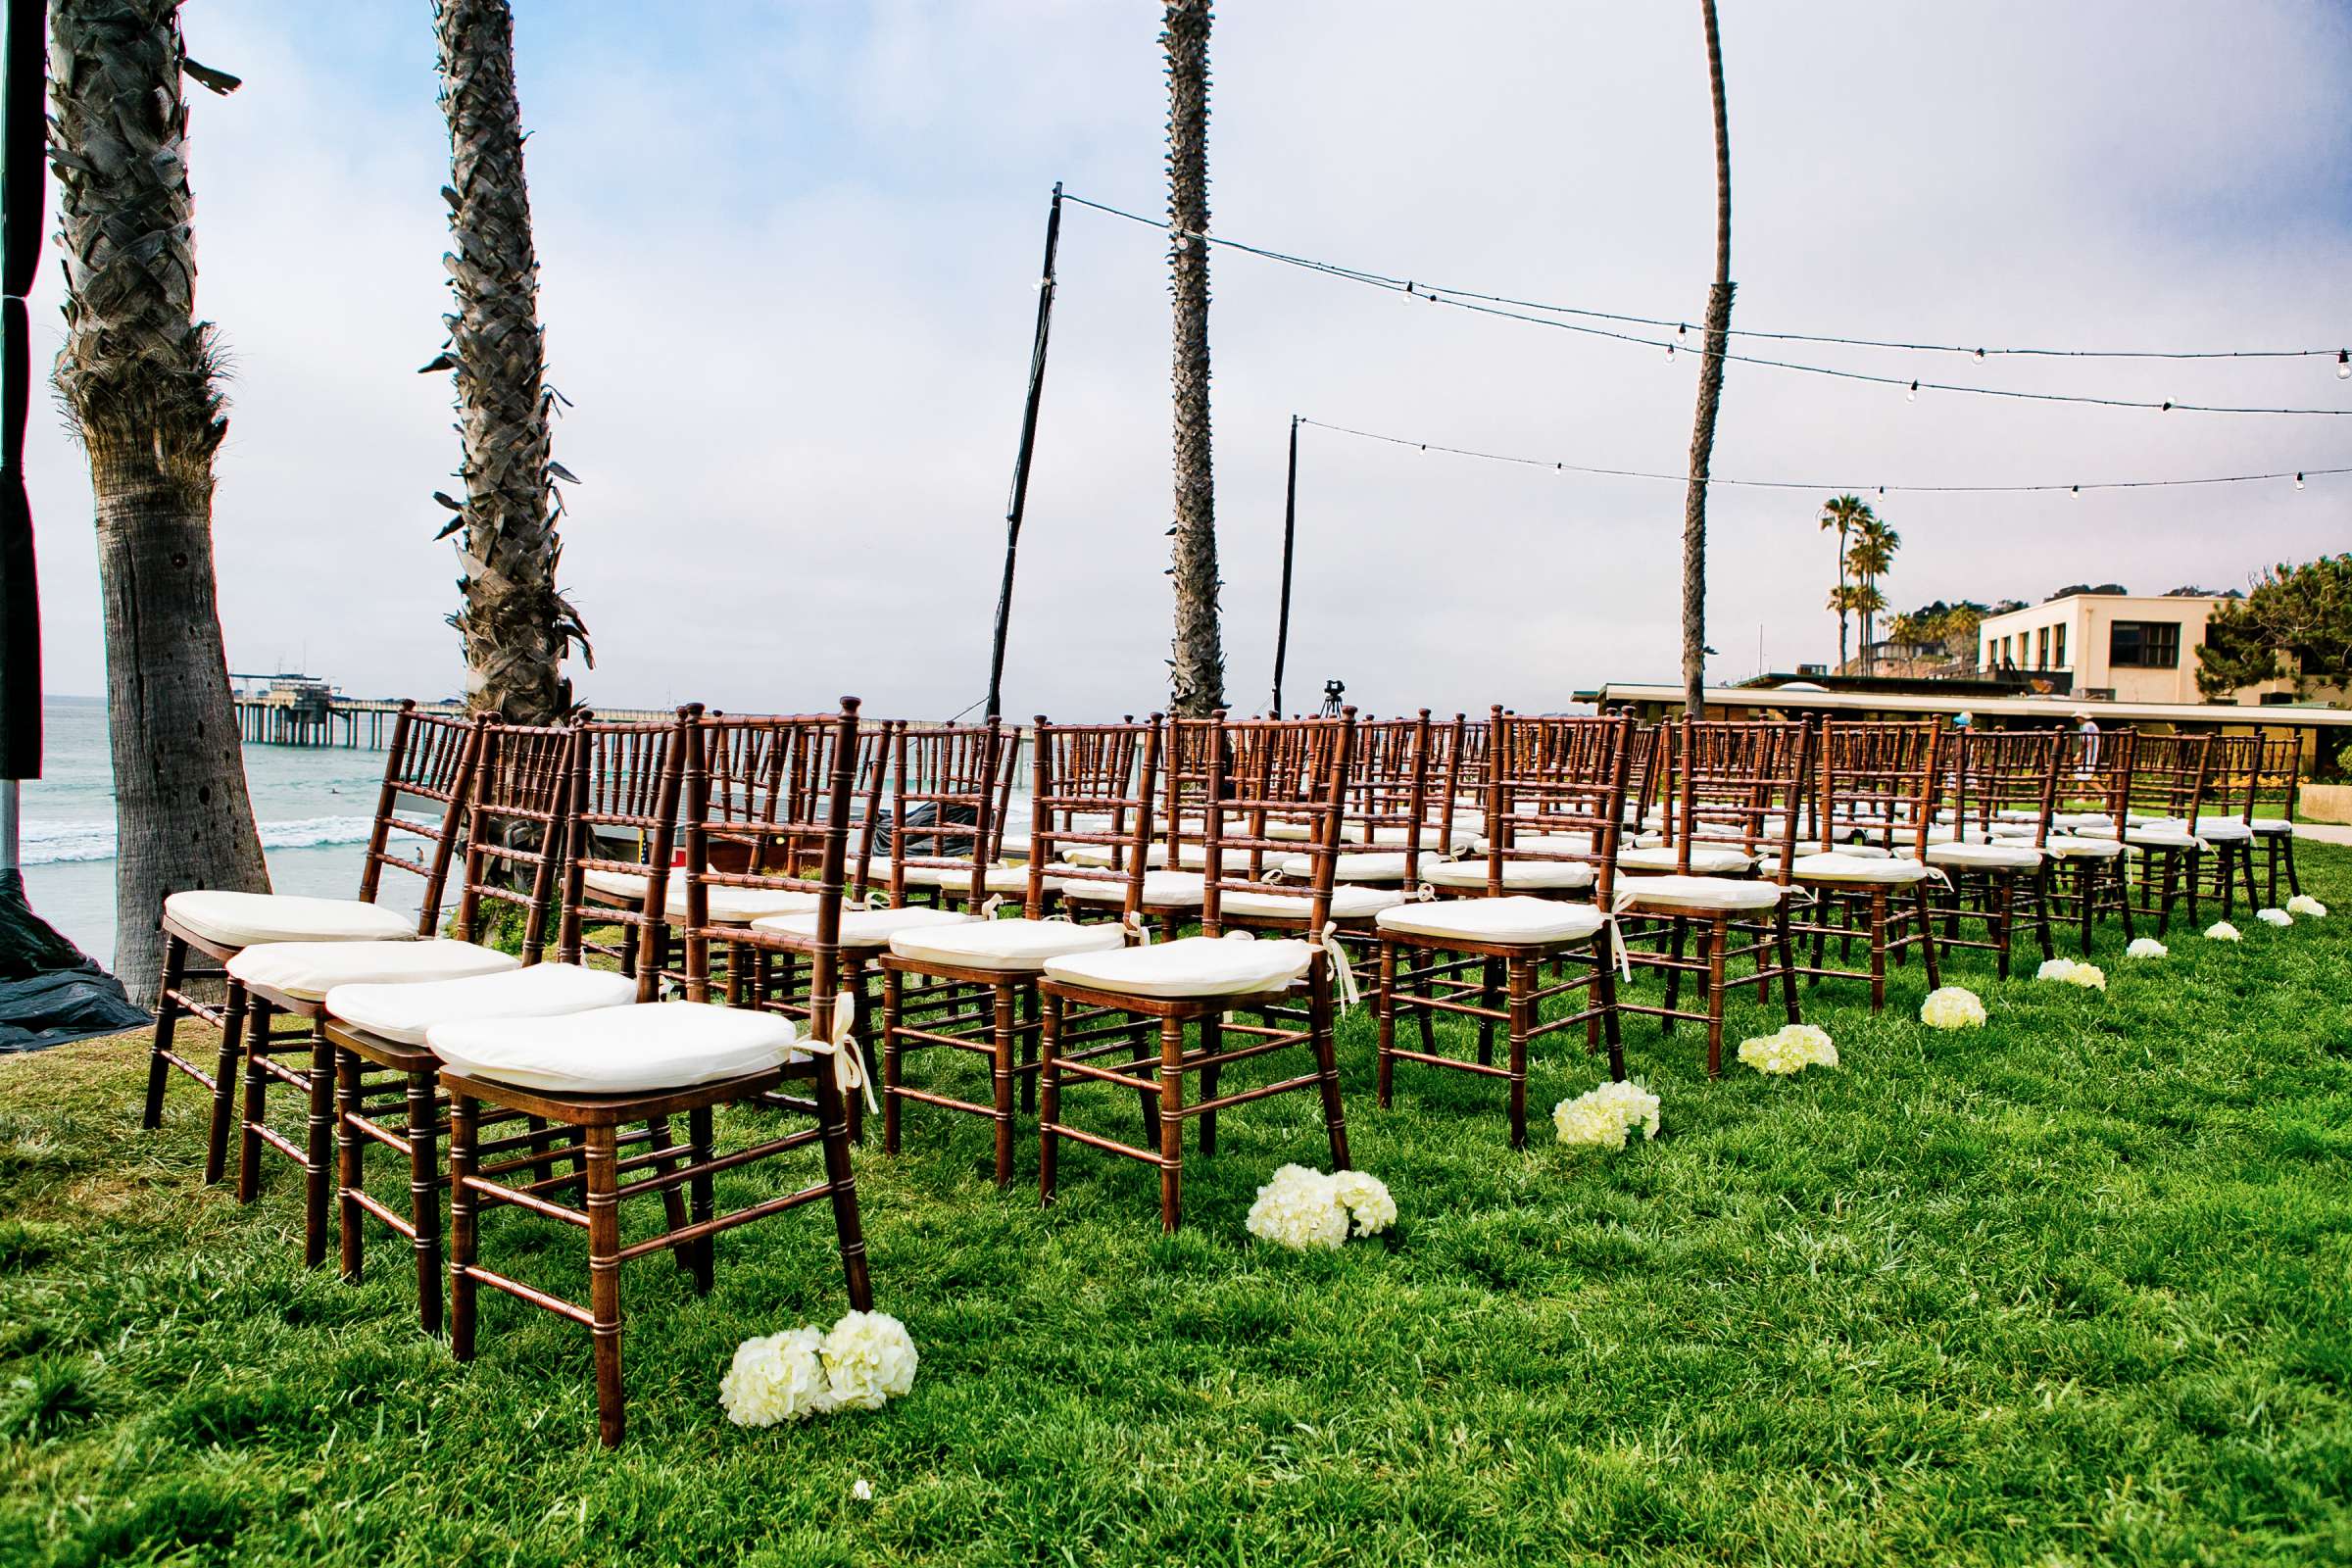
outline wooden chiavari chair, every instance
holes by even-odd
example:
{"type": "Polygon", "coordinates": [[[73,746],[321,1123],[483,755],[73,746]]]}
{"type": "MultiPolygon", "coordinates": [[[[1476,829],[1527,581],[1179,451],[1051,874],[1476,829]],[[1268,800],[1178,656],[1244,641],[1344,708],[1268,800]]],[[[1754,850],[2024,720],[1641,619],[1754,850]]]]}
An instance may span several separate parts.
{"type": "MultiPolygon", "coordinates": [[[[225,963],[228,979],[243,995],[245,1024],[236,1195],[246,1204],[259,1197],[264,1158],[272,1153],[286,1157],[302,1172],[305,1192],[304,1250],[306,1265],[317,1266],[325,1256],[337,1171],[332,1158],[337,1101],[337,1049],[326,1032],[326,996],[340,985],[421,984],[500,973],[519,967],[521,958],[481,942],[472,864],[487,855],[516,864],[536,854],[561,854],[561,815],[572,735],[565,727],[526,728],[482,722],[477,727],[465,781],[455,793],[457,813],[468,813],[485,767],[495,772],[494,800],[531,799],[536,805],[500,812],[500,821],[527,816],[529,832],[496,844],[467,841],[466,923],[459,936],[445,939],[419,933],[405,940],[272,942],[246,947],[225,963]],[[270,1123],[270,1089],[274,1084],[302,1097],[308,1106],[305,1135],[299,1144],[270,1123]],[[274,1027],[281,1017],[294,1027],[274,1027]]],[[[437,925],[447,866],[430,885],[417,931],[428,934],[437,925]]],[[[439,842],[453,843],[454,814],[439,842]]]]}
{"type": "Polygon", "coordinates": [[[2302,765],[2302,741],[2295,731],[2259,732],[2260,743],[2246,781],[2245,819],[2264,858],[2267,880],[2267,905],[2279,906],[2279,872],[2284,869],[2289,897],[2302,893],[2294,857],[2293,821],[2297,810],[2302,765]]]}
{"type": "Polygon", "coordinates": [[[1011,1181],[1015,1085],[1021,1090],[1024,1113],[1034,1108],[1040,1016],[1038,982],[1049,958],[1126,946],[1130,919],[1140,906],[1158,760],[1159,715],[1142,724],[1057,725],[1038,717],[1031,779],[1031,830],[1022,915],[896,933],[878,962],[883,975],[882,1081],[885,1152],[896,1153],[901,1146],[904,1103],[912,1102],[985,1116],[995,1122],[994,1175],[1000,1188],[1011,1181]],[[986,1105],[904,1082],[906,1056],[931,1048],[980,1054],[990,1061],[992,1098],[986,1105]],[[1120,890],[1120,920],[1081,925],[1047,913],[1061,888],[1074,880],[1120,890]],[[1073,844],[1102,847],[1108,864],[1047,868],[1073,844]],[[919,1006],[909,1006],[910,983],[925,986],[919,1006]]]}
{"type": "MultiPolygon", "coordinates": [[[[629,1004],[638,996],[638,970],[659,973],[668,853],[686,743],[697,709],[683,709],[667,723],[607,724],[582,720],[565,733],[488,726],[469,799],[463,887],[452,932],[462,939],[477,934],[488,906],[521,907],[521,968],[468,978],[413,984],[346,984],[326,993],[323,1030],[336,1054],[339,1227],[343,1277],[357,1283],[364,1270],[364,1218],[373,1217],[413,1246],[421,1328],[437,1335],[443,1320],[442,1168],[437,1158],[447,1106],[438,1090],[441,1062],[426,1043],[433,1025],[465,1019],[555,1016],[629,1004]],[[609,840],[624,830],[644,834],[635,908],[584,907],[585,872],[618,862],[599,859],[609,840]],[[366,1191],[366,1155],[375,1144],[406,1157],[411,1184],[405,1214],[366,1191]],[[603,950],[623,972],[593,968],[582,961],[585,915],[623,923],[627,933],[621,951],[603,950]],[[552,912],[556,914],[555,959],[541,962],[552,912]],[[640,804],[634,779],[654,781],[640,804]]],[[[542,1126],[488,1152],[524,1145],[549,1150],[542,1126]]]]}
{"type": "Polygon", "coordinates": [[[1615,956],[1609,913],[1634,729],[1631,718],[1506,717],[1498,710],[1490,722],[1483,857],[1455,864],[1480,869],[1485,880],[1474,890],[1440,884],[1436,896],[1379,912],[1378,1098],[1384,1108],[1392,1102],[1395,1062],[1406,1059],[1506,1080],[1511,1147],[1526,1145],[1528,1048],[1541,1037],[1577,1026],[1606,1042],[1612,1077],[1625,1077],[1617,1012],[1615,956]],[[1432,1023],[1439,1011],[1475,1018],[1480,1029],[1477,1059],[1467,1061],[1438,1053],[1432,1023]],[[1523,868],[1572,868],[1581,875],[1543,878],[1548,886],[1591,889],[1598,902],[1573,904],[1521,892],[1523,868]],[[1400,1010],[1415,1015],[1421,1027],[1421,1050],[1397,1047],[1395,1022],[1400,1010]],[[1544,1004],[1561,997],[1589,999],[1566,1013],[1542,1022],[1544,1004]],[[1500,1024],[1506,1033],[1506,1063],[1493,1064],[1493,1032],[1500,1024]],[[1545,986],[1541,977],[1546,962],[1564,970],[1570,960],[1581,967],[1545,986]],[[1473,962],[1480,970],[1474,989],[1462,970],[1473,962]]]}
{"type": "MultiPolygon", "coordinates": [[[[1219,733],[1218,719],[1168,717],[1163,720],[1159,749],[1161,803],[1154,818],[1155,838],[1146,851],[1145,877],[1133,920],[1172,941],[1181,926],[1199,920],[1206,896],[1202,870],[1205,864],[1206,794],[1210,788],[1219,733]]],[[[1077,917],[1099,917],[1108,906],[1125,905],[1125,887],[1119,879],[1058,878],[1061,899],[1077,917]]],[[[1058,851],[1062,865],[1102,869],[1114,852],[1109,846],[1068,838],[1058,851]]]]}
{"type": "MultiPolygon", "coordinates": [[[[1820,725],[1810,800],[1810,845],[1788,866],[1788,880],[1814,897],[1805,916],[1792,921],[1792,933],[1800,946],[1810,943],[1810,961],[1799,966],[1813,986],[1825,978],[1868,979],[1873,1013],[1884,1009],[1888,959],[1900,964],[1913,947],[1921,951],[1929,990],[1940,984],[1930,912],[1929,882],[1942,873],[1932,870],[1927,854],[1937,792],[1941,738],[1936,720],[1856,721],[1825,716],[1820,725]],[[1826,961],[1826,942],[1838,935],[1843,959],[1856,933],[1865,935],[1868,970],[1832,967],[1826,961]]],[[[1769,857],[1761,863],[1767,874],[1778,867],[1769,857]]]]}
{"type": "Polygon", "coordinates": [[[1961,728],[1947,735],[1937,825],[1943,833],[1932,829],[1925,858],[1951,880],[1941,904],[1941,950],[1992,951],[2001,979],[2009,976],[2016,924],[2022,913],[2034,919],[2045,961],[2054,952],[2046,896],[2049,840],[2060,756],[2060,736],[2054,731],[2003,731],[1961,728]],[[1981,937],[1967,937],[1962,932],[1982,926],[1981,937]]]}
{"type": "Polygon", "coordinates": [[[1720,1077],[1729,967],[1735,959],[1749,958],[1760,994],[1779,979],[1788,1023],[1801,1022],[1788,906],[1797,815],[1808,782],[1813,730],[1803,722],[1684,720],[1663,728],[1654,769],[1660,781],[1662,858],[1653,853],[1620,852],[1612,905],[1619,921],[1640,920],[1643,928],[1626,938],[1633,964],[1664,971],[1665,996],[1658,1005],[1620,1000],[1619,1010],[1659,1017],[1667,1035],[1679,1018],[1706,1024],[1708,1074],[1720,1077]],[[1680,1009],[1680,983],[1686,972],[1705,977],[1705,1011],[1680,1009]],[[1778,866],[1768,878],[1739,874],[1767,852],[1778,866]],[[1687,940],[1694,928],[1700,944],[1696,959],[1685,957],[1687,940]],[[1732,946],[1736,930],[1744,945],[1732,946]]]}
{"type": "Polygon", "coordinates": [[[2201,924],[2198,896],[2201,865],[2209,845],[2187,825],[2198,816],[2199,802],[2208,797],[2215,737],[2205,734],[2156,734],[2141,732],[2133,736],[2131,791],[2123,835],[2127,849],[2126,870],[2132,873],[2137,884],[2139,913],[2156,915],[2159,936],[2168,933],[2173,910],[2185,886],[2190,923],[2201,924]]]}
{"type": "Polygon", "coordinates": [[[2042,846],[2051,859],[2044,895],[2057,916],[2078,925],[2081,956],[2089,957],[2094,923],[2110,911],[2121,914],[2127,939],[2132,935],[2132,913],[2126,879],[2123,834],[2129,822],[2137,736],[2132,729],[2109,733],[2061,731],[2057,808],[2052,815],[2053,830],[2042,846]]]}
{"type": "Polygon", "coordinates": [[[2205,777],[2186,825],[2191,833],[2214,853],[2211,890],[2223,899],[2225,920],[2233,914],[2235,889],[2241,884],[2250,909],[2259,906],[2253,865],[2256,832],[2251,819],[2252,782],[2260,767],[2264,742],[2258,734],[2236,735],[2209,735],[2205,777]]]}
{"type": "Polygon", "coordinates": [[[806,1033],[772,1012],[710,1003],[710,945],[737,941],[741,928],[708,919],[712,887],[760,888],[759,874],[714,870],[707,745],[688,744],[687,900],[696,921],[685,933],[688,1000],[657,1002],[658,970],[640,963],[635,1004],[551,1018],[481,1019],[438,1024],[427,1032],[451,1102],[451,1348],[461,1361],[476,1354],[478,1291],[484,1285],[590,1328],[602,1443],[617,1446],[625,1433],[620,1264],[669,1250],[705,1294],[712,1288],[717,1235],[819,1200],[830,1201],[850,1305],[866,1310],[873,1302],[851,1162],[846,1099],[862,1082],[851,1029],[852,998],[838,988],[840,925],[858,773],[858,701],[846,698],[837,718],[753,721],[795,731],[784,739],[822,758],[824,786],[791,795],[765,833],[789,837],[811,860],[787,879],[815,897],[814,935],[803,948],[810,966],[811,1016],[806,1033]],[[512,1205],[585,1231],[591,1291],[587,1305],[563,1299],[481,1263],[481,1212],[512,1205]],[[813,1183],[722,1214],[715,1211],[715,1179],[818,1145],[824,1173],[813,1183]],[[531,1144],[502,1157],[478,1137],[485,1113],[544,1118],[578,1148],[576,1168],[551,1176],[545,1148],[531,1144]],[[713,1109],[755,1102],[789,1110],[810,1124],[720,1153],[714,1144],[713,1109]],[[641,1241],[622,1241],[621,1204],[647,1195],[664,1199],[667,1227],[641,1241]],[[658,1136],[644,1152],[622,1156],[622,1129],[642,1124],[656,1130],[682,1116],[690,1130],[684,1152],[658,1136]],[[808,731],[831,729],[820,746],[808,731]]]}
{"type": "Polygon", "coordinates": [[[901,722],[890,746],[888,832],[877,824],[875,853],[865,872],[892,906],[905,906],[917,893],[936,904],[979,906],[992,897],[1022,897],[1029,882],[1025,868],[1003,865],[1000,860],[1004,818],[1018,743],[1003,724],[921,728],[901,722]]]}
{"type": "Polygon", "coordinates": [[[1306,940],[1228,940],[1224,902],[1237,893],[1308,900],[1307,927],[1319,933],[1328,919],[1354,712],[1350,708],[1334,719],[1214,720],[1201,791],[1204,861],[1200,935],[1174,941],[1048,959],[1040,989],[1045,1008],[1040,1064],[1041,1196],[1049,1203],[1055,1197],[1060,1144],[1067,1139],[1159,1166],[1163,1229],[1180,1224],[1184,1121],[1199,1120],[1202,1154],[1214,1153],[1215,1113],[1225,1108],[1310,1086],[1321,1093],[1334,1169],[1347,1167],[1348,1158],[1333,1038],[1335,960],[1333,944],[1306,940]],[[1145,1096],[1147,1147],[1139,1148],[1065,1122],[1061,1098],[1072,1082],[1107,1083],[1145,1096]],[[1107,1020],[1115,1033],[1120,1018],[1156,1023],[1157,1049],[1107,1064],[1063,1054],[1072,1009],[1107,1020]],[[1226,1094],[1216,1093],[1217,1073],[1240,1061],[1304,1049],[1311,1071],[1226,1094]],[[1236,764],[1295,747],[1305,791],[1256,797],[1236,764]],[[1268,859],[1297,851],[1300,842],[1268,838],[1250,828],[1275,814],[1308,823],[1306,878],[1277,882],[1265,876],[1268,859]],[[1203,1097],[1186,1104],[1186,1079],[1200,1077],[1203,1097]],[[1303,1028],[1284,1014],[1303,999],[1303,1028]],[[1250,1043],[1227,1050],[1226,1037],[1236,1033],[1250,1043]],[[1234,1013],[1256,1013],[1255,1025],[1237,1021],[1234,1013]],[[1198,1046],[1187,1047],[1187,1029],[1197,1030],[1198,1046]]]}
{"type": "Polygon", "coordinates": [[[349,901],[283,895],[189,890],[167,895],[160,917],[165,946],[142,1119],[144,1129],[160,1127],[168,1077],[175,1070],[204,1086],[212,1098],[204,1174],[208,1185],[224,1174],[228,1132],[233,1124],[246,1008],[245,992],[227,978],[225,964],[247,946],[268,942],[347,940],[387,942],[430,934],[462,823],[463,798],[479,737],[474,719],[417,712],[414,701],[404,700],[394,720],[357,899],[349,901]],[[174,1038],[182,1016],[196,1017],[220,1031],[216,1065],[210,1072],[178,1053],[174,1038]],[[415,919],[377,903],[386,867],[416,876],[422,884],[420,914],[415,919]],[[403,814],[405,802],[423,802],[435,808],[429,816],[403,814]],[[225,989],[217,1003],[197,990],[218,983],[225,989]],[[212,967],[191,967],[192,956],[210,961],[212,967]]]}

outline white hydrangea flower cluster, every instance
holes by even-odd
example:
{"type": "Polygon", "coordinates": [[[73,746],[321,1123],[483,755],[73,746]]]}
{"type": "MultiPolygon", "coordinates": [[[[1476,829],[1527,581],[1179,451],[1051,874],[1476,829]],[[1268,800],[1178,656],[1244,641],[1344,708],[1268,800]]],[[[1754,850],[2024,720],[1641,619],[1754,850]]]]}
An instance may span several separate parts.
{"type": "Polygon", "coordinates": [[[2226,920],[2217,920],[2205,928],[2206,940],[2216,942],[2236,942],[2242,940],[2238,935],[2237,928],[2226,920]]]}
{"type": "Polygon", "coordinates": [[[1656,1138],[1660,1123],[1660,1098],[1636,1082],[1608,1081],[1582,1095],[1557,1103],[1552,1114],[1560,1144],[1623,1150],[1633,1129],[1640,1126],[1645,1138],[1656,1138]]]}
{"type": "Polygon", "coordinates": [[[2288,927],[2294,924],[2294,918],[2286,909],[2276,907],[2257,909],[2256,918],[2267,924],[2277,927],[2288,927]]]}
{"type": "Polygon", "coordinates": [[[2138,937],[2129,944],[2126,950],[2126,957],[2133,959],[2150,959],[2169,956],[2169,947],[2152,937],[2138,937]]]}
{"type": "Polygon", "coordinates": [[[1396,1205],[1384,1182],[1360,1171],[1343,1171],[1334,1176],[1296,1164],[1285,1164],[1259,1190],[1246,1220],[1249,1232],[1258,1238],[1293,1250],[1337,1250],[1353,1234],[1367,1236],[1388,1228],[1396,1219],[1396,1205]]]}
{"type": "Polygon", "coordinates": [[[2037,971],[2036,978],[2043,981],[2054,981],[2104,992],[2106,988],[2106,976],[2099,966],[2082,961],[2064,958],[2053,958],[2043,962],[2037,971]]]}
{"type": "Polygon", "coordinates": [[[1743,1040],[1737,1053],[1740,1060],[1767,1074],[1791,1075],[1810,1065],[1836,1067],[1838,1063],[1838,1055],[1830,1036],[1817,1026],[1791,1023],[1773,1035],[1743,1040]]]}
{"type": "Polygon", "coordinates": [[[1945,1030],[1984,1027],[1987,1014],[1981,998],[1966,987],[1946,986],[1930,993],[1923,1003],[1920,1014],[1921,1021],[1929,1027],[1945,1030]]]}
{"type": "Polygon", "coordinates": [[[887,1313],[851,1311],[828,1334],[810,1325],[744,1342],[720,1384],[720,1402],[729,1419],[739,1425],[762,1427],[847,1408],[873,1409],[911,1390],[919,1358],[904,1323],[887,1313]]]}
{"type": "Polygon", "coordinates": [[[2287,901],[2284,908],[2293,915],[2312,918],[2327,918],[2328,911],[2327,906],[2315,897],[2298,893],[2287,901]]]}

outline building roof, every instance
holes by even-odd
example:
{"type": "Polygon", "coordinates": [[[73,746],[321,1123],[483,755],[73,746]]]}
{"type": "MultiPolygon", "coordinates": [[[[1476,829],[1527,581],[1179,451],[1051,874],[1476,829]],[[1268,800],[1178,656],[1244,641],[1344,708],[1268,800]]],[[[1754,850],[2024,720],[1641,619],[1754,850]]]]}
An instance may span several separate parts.
{"type": "MultiPolygon", "coordinates": [[[[2066,721],[2084,710],[2103,721],[2257,725],[2283,728],[2328,728],[2352,726],[2352,710],[2301,705],[2245,706],[2125,702],[2068,697],[1989,697],[1972,693],[1792,691],[1786,688],[1707,687],[1702,695],[1709,708],[1807,711],[1920,713],[2017,716],[2066,721]]],[[[1680,684],[1608,683],[1593,691],[1577,693],[1579,700],[1602,705],[1628,703],[1681,704],[1684,690],[1680,684]]]]}

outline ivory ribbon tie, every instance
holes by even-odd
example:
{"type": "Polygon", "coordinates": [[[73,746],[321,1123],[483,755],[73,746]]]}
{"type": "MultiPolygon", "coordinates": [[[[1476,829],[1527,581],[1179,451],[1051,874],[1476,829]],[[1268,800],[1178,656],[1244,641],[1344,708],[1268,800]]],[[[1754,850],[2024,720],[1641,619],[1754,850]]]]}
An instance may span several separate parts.
{"type": "Polygon", "coordinates": [[[1319,945],[1332,961],[1340,1003],[1343,1009],[1358,1005],[1361,1000],[1360,989],[1346,951],[1338,939],[1338,926],[1336,922],[1327,922],[1318,938],[1319,945]]]}
{"type": "Polygon", "coordinates": [[[868,1112],[880,1113],[865,1062],[854,1032],[857,1015],[857,999],[854,992],[844,991],[837,994],[832,1016],[832,1037],[829,1043],[816,1048],[831,1054],[834,1082],[845,1098],[854,1092],[861,1092],[868,1112]]]}

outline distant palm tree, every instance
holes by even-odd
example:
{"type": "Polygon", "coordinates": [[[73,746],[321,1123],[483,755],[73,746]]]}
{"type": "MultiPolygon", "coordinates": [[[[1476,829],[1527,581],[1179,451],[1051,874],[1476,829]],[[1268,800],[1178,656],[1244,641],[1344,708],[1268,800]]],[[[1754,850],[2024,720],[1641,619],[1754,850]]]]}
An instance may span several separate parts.
{"type": "Polygon", "coordinates": [[[225,432],[214,327],[194,318],[195,263],[183,73],[222,92],[235,80],[186,61],[176,0],[54,0],[51,6],[52,163],[59,177],[68,335],[54,367],[54,384],[90,460],[106,646],[110,747],[116,794],[116,970],[130,996],[152,995],[161,966],[160,904],[168,893],[193,888],[266,892],[270,883],[251,808],[218,612],[212,531],[215,457],[225,432]]]}
{"type": "Polygon", "coordinates": [[[1191,717],[1209,714],[1223,706],[1219,588],[1214,518],[1210,405],[1208,213],[1205,148],[1208,102],[1207,55],[1213,0],[1166,0],[1162,37],[1170,98],[1167,122],[1173,315],[1174,513],[1171,573],[1175,600],[1171,670],[1171,710],[1191,717]]]}
{"type": "Polygon", "coordinates": [[[424,369],[453,369],[461,416],[463,502],[442,500],[457,511],[443,534],[461,532],[464,607],[451,620],[465,641],[469,706],[519,724],[556,722],[571,705],[561,662],[572,642],[587,653],[586,628],[556,587],[563,503],[555,481],[572,476],[551,457],[551,390],[545,386],[542,334],[536,314],[537,273],[514,71],[512,15],[506,0],[434,0],[442,99],[451,140],[451,254],[445,259],[457,304],[446,348],[424,369]]]}
{"type": "Polygon", "coordinates": [[[1849,607],[1845,593],[1848,581],[1846,555],[1850,536],[1863,520],[1875,517],[1872,509],[1858,497],[1847,495],[1834,498],[1824,504],[1818,525],[1824,530],[1835,529],[1838,535],[1838,588],[1829,603],[1838,613],[1839,654],[1837,668],[1842,673],[1848,661],[1847,621],[1849,607]]]}
{"type": "Polygon", "coordinates": [[[1695,719],[1703,712],[1705,514],[1713,444],[1720,402],[1734,287],[1729,277],[1732,216],[1727,109],[1715,0],[1700,0],[1708,61],[1715,139],[1717,206],[1715,272],[1708,303],[1687,494],[1683,563],[1683,668],[1687,713],[1695,719]]]}
{"type": "Polygon", "coordinates": [[[1886,602],[1878,587],[1880,578],[1890,570],[1892,559],[1900,545],[1900,535],[1874,514],[1859,522],[1846,555],[1846,567],[1860,592],[1855,607],[1861,622],[1865,673],[1875,673],[1874,619],[1877,612],[1885,609],[1886,602]]]}

